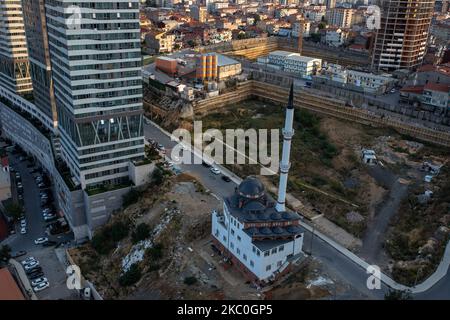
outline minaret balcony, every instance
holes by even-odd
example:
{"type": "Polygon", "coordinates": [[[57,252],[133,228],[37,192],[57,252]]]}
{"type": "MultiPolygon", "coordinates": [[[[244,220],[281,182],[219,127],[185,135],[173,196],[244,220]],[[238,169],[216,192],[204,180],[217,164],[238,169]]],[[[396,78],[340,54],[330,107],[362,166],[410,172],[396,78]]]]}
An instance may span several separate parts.
{"type": "Polygon", "coordinates": [[[287,173],[285,172],[289,171],[291,164],[291,163],[286,164],[280,163],[280,169],[281,173],[287,173]]]}
{"type": "Polygon", "coordinates": [[[291,139],[293,137],[294,133],[294,129],[290,129],[290,130],[283,129],[282,131],[283,137],[287,139],[291,139]]]}

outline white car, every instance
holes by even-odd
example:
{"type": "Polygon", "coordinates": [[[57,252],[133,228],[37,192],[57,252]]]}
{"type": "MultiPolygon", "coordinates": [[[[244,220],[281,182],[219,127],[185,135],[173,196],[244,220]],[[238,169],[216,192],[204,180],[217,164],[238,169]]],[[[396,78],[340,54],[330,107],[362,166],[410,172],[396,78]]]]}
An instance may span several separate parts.
{"type": "Polygon", "coordinates": [[[42,277],[32,280],[31,285],[34,287],[44,282],[48,282],[48,279],[45,277],[42,277]]]}
{"type": "Polygon", "coordinates": [[[22,265],[25,265],[31,262],[38,261],[33,257],[31,256],[22,261],[21,262],[22,265]]]}
{"type": "Polygon", "coordinates": [[[37,292],[41,291],[49,287],[49,282],[47,281],[48,282],[43,282],[39,284],[32,289],[36,292],[37,292]]]}
{"type": "Polygon", "coordinates": [[[27,232],[26,227],[21,227],[20,233],[22,234],[26,234],[27,232]]]}
{"type": "Polygon", "coordinates": [[[27,271],[32,269],[38,266],[39,266],[39,262],[37,261],[33,261],[29,263],[24,265],[24,269],[27,271]]]}
{"type": "Polygon", "coordinates": [[[46,215],[44,218],[45,221],[49,221],[56,218],[56,215],[46,215]]]}
{"type": "Polygon", "coordinates": [[[221,171],[217,168],[213,166],[210,168],[210,170],[211,172],[217,175],[221,173],[221,171]]]}
{"type": "Polygon", "coordinates": [[[48,238],[46,237],[42,237],[37,239],[33,242],[37,245],[42,244],[48,241],[48,238]]]}
{"type": "Polygon", "coordinates": [[[20,226],[22,227],[26,227],[26,220],[22,219],[20,222],[20,226]]]}

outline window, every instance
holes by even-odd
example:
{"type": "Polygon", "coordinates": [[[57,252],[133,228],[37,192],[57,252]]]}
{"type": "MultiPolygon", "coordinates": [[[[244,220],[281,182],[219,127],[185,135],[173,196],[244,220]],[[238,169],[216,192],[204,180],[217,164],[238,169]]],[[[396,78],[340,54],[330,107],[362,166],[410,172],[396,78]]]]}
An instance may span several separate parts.
{"type": "Polygon", "coordinates": [[[277,248],[273,248],[271,252],[273,254],[277,253],[277,248]]]}
{"type": "Polygon", "coordinates": [[[260,252],[257,248],[256,254],[257,252],[257,256],[260,256],[260,252]]]}
{"type": "Polygon", "coordinates": [[[230,242],[230,246],[233,250],[234,248],[234,243],[232,242],[230,242]]]}
{"type": "Polygon", "coordinates": [[[231,229],[231,234],[234,235],[235,233],[234,229],[231,229]]]}
{"type": "Polygon", "coordinates": [[[254,267],[254,263],[253,260],[250,260],[250,266],[253,267],[254,267]]]}
{"type": "Polygon", "coordinates": [[[226,242],[227,240],[226,236],[224,234],[223,239],[223,241],[226,242]]]}
{"type": "Polygon", "coordinates": [[[254,245],[252,248],[253,253],[257,252],[256,251],[256,249],[254,245]]]}
{"type": "Polygon", "coordinates": [[[246,262],[247,260],[247,255],[245,254],[243,254],[243,258],[246,262]]]}
{"type": "Polygon", "coordinates": [[[270,255],[270,252],[269,251],[265,251],[264,253],[264,257],[266,257],[270,255]]]}
{"type": "Polygon", "coordinates": [[[284,251],[284,245],[281,245],[278,249],[279,252],[284,251]]]}
{"type": "Polygon", "coordinates": [[[266,267],[266,271],[270,271],[271,269],[271,265],[267,265],[266,267]]]}
{"type": "Polygon", "coordinates": [[[241,238],[238,234],[237,239],[239,241],[241,241],[241,238]]]}
{"type": "Polygon", "coordinates": [[[215,231],[215,236],[216,238],[219,237],[219,232],[217,228],[215,231]]]}
{"type": "Polygon", "coordinates": [[[282,261],[278,261],[277,264],[278,267],[281,267],[282,263],[282,261]]]}
{"type": "Polygon", "coordinates": [[[240,249],[238,247],[236,250],[237,254],[240,254],[240,249]]]}

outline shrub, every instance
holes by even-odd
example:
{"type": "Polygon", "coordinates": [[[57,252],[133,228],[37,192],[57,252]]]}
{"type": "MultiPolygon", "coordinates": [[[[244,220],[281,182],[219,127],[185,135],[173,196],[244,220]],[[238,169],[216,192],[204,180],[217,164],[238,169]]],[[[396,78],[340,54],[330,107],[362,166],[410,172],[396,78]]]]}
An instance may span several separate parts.
{"type": "Polygon", "coordinates": [[[149,237],[150,231],[150,227],[145,223],[140,223],[133,232],[132,235],[132,242],[135,243],[144,240],[149,237]]]}
{"type": "Polygon", "coordinates": [[[91,243],[96,252],[102,255],[106,255],[107,254],[114,248],[115,244],[113,240],[112,233],[112,228],[108,226],[107,226],[96,232],[96,233],[92,239],[91,243]]]}
{"type": "Polygon", "coordinates": [[[111,235],[114,242],[117,242],[121,240],[127,236],[129,232],[129,227],[127,223],[120,221],[118,221],[112,225],[111,235]]]}
{"type": "Polygon", "coordinates": [[[122,286],[129,286],[134,284],[139,281],[142,275],[138,264],[134,262],[134,264],[130,266],[129,270],[123,274],[119,277],[119,284],[122,286]]]}
{"type": "Polygon", "coordinates": [[[161,169],[157,167],[156,166],[152,173],[151,179],[151,183],[154,185],[160,185],[163,181],[163,173],[161,169]]]}
{"type": "Polygon", "coordinates": [[[159,260],[163,255],[163,250],[162,252],[163,246],[160,244],[155,244],[153,247],[147,248],[145,254],[147,258],[153,261],[159,260]]]}
{"type": "Polygon", "coordinates": [[[5,209],[6,209],[8,215],[15,220],[18,220],[21,216],[23,212],[23,209],[21,205],[12,203],[8,205],[7,205],[5,209]]]}
{"type": "Polygon", "coordinates": [[[197,278],[193,276],[188,276],[190,277],[185,277],[184,282],[184,284],[189,285],[195,285],[193,284],[197,283],[197,278]]]}
{"type": "Polygon", "coordinates": [[[0,249],[0,265],[3,262],[7,262],[11,257],[11,248],[7,245],[3,245],[0,249]]]}
{"type": "Polygon", "coordinates": [[[413,300],[409,291],[405,291],[395,290],[389,289],[388,293],[385,294],[384,299],[387,300],[413,300]]]}
{"type": "Polygon", "coordinates": [[[141,196],[142,194],[141,192],[135,189],[131,189],[127,194],[123,195],[123,207],[125,208],[137,202],[141,196]]]}

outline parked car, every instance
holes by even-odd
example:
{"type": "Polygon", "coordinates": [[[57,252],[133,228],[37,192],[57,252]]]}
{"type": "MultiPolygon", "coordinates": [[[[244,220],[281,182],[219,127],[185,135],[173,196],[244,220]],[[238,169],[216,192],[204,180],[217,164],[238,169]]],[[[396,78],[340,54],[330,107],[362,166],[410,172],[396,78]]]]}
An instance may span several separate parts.
{"type": "Polygon", "coordinates": [[[22,227],[26,227],[27,224],[25,219],[22,219],[20,222],[20,226],[22,227]]]}
{"type": "Polygon", "coordinates": [[[33,256],[29,256],[31,257],[28,257],[22,261],[21,262],[22,266],[23,265],[27,264],[33,261],[37,261],[33,256]]]}
{"type": "Polygon", "coordinates": [[[22,234],[22,235],[27,233],[26,227],[21,227],[20,233],[22,234]]]}
{"type": "Polygon", "coordinates": [[[210,170],[212,173],[217,175],[221,173],[221,171],[217,168],[213,166],[210,168],[210,170]]]}
{"type": "Polygon", "coordinates": [[[36,292],[37,292],[41,291],[49,287],[49,282],[47,281],[48,282],[43,282],[39,284],[32,289],[36,292]]]}
{"type": "Polygon", "coordinates": [[[42,188],[41,189],[46,187],[46,185],[42,182],[41,182],[37,184],[38,188],[42,188]]]}
{"type": "Polygon", "coordinates": [[[224,180],[226,182],[230,182],[231,181],[230,177],[226,176],[227,175],[222,175],[222,180],[224,180]]]}
{"type": "Polygon", "coordinates": [[[40,284],[40,283],[47,282],[48,282],[48,279],[45,277],[40,277],[38,278],[37,278],[31,281],[31,285],[34,287],[40,284]]]}
{"type": "Polygon", "coordinates": [[[46,237],[41,237],[37,239],[33,242],[37,245],[42,244],[48,241],[48,238],[46,237]]]}
{"type": "Polygon", "coordinates": [[[29,277],[30,276],[33,274],[40,272],[42,272],[42,270],[41,266],[36,266],[36,267],[26,271],[26,273],[29,277]]]}
{"type": "Polygon", "coordinates": [[[53,246],[58,244],[58,242],[49,240],[50,241],[48,241],[44,243],[43,244],[44,247],[48,247],[53,246]]]}
{"type": "Polygon", "coordinates": [[[27,264],[24,265],[24,269],[26,270],[30,270],[37,266],[39,266],[39,262],[38,261],[34,261],[32,262],[31,262],[27,264]]]}
{"type": "Polygon", "coordinates": [[[48,215],[44,217],[45,222],[48,222],[53,220],[57,218],[57,216],[55,215],[48,215]]]}
{"type": "Polygon", "coordinates": [[[28,279],[32,280],[43,277],[46,275],[41,271],[36,271],[38,272],[34,272],[28,275],[28,279]]]}

